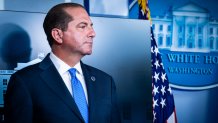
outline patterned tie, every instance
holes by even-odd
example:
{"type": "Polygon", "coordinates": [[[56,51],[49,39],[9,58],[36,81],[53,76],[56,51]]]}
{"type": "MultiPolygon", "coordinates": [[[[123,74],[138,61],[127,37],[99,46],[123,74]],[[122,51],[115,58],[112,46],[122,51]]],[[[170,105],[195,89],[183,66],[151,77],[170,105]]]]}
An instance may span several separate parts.
{"type": "Polygon", "coordinates": [[[88,108],[85,95],[83,88],[80,81],[77,79],[76,74],[76,70],[75,68],[71,68],[70,70],[69,68],[69,72],[71,76],[71,81],[73,93],[73,96],[79,110],[85,122],[86,123],[88,123],[88,108]]]}

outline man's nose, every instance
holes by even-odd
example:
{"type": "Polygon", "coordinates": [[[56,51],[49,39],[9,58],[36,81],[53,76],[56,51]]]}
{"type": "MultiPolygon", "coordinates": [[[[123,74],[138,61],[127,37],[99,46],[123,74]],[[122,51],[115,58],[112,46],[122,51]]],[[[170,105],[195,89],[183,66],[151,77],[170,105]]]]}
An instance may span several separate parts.
{"type": "Polygon", "coordinates": [[[89,33],[89,37],[90,37],[94,38],[96,35],[95,31],[93,27],[90,27],[89,33]]]}

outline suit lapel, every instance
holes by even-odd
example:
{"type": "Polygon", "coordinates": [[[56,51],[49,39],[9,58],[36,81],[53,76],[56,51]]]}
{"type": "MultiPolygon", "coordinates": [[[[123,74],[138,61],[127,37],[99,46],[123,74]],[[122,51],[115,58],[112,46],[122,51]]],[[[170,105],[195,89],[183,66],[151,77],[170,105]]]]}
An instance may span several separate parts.
{"type": "Polygon", "coordinates": [[[67,88],[58,72],[52,62],[49,57],[49,55],[47,55],[45,59],[41,62],[39,67],[44,70],[41,74],[41,76],[44,81],[48,86],[63,102],[64,103],[76,114],[79,118],[83,120],[83,119],[77,107],[75,102],[67,88]]]}
{"type": "Polygon", "coordinates": [[[96,100],[96,93],[95,89],[96,90],[95,86],[96,82],[96,78],[95,74],[90,71],[86,65],[84,65],[81,61],[81,65],[83,73],[87,88],[88,95],[89,109],[89,116],[90,120],[89,121],[94,123],[95,119],[92,118],[94,118],[96,113],[95,112],[96,102],[95,104],[96,100]]]}

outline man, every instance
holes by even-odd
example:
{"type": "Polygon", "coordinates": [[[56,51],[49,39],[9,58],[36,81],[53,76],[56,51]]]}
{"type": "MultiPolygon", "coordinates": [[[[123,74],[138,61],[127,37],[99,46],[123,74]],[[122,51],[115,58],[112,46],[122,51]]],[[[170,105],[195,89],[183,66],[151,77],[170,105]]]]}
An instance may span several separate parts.
{"type": "Polygon", "coordinates": [[[49,44],[51,47],[51,53],[47,55],[42,62],[25,68],[17,72],[11,76],[5,98],[5,119],[6,123],[120,123],[120,115],[117,107],[116,100],[115,84],[111,76],[93,67],[86,65],[80,61],[83,56],[92,54],[92,48],[93,38],[96,36],[89,16],[85,10],[81,5],[74,3],[63,3],[55,6],[49,11],[45,18],[43,25],[49,44]],[[74,86],[75,80],[78,85],[74,86]],[[82,107],[80,104],[81,101],[82,107]]]}

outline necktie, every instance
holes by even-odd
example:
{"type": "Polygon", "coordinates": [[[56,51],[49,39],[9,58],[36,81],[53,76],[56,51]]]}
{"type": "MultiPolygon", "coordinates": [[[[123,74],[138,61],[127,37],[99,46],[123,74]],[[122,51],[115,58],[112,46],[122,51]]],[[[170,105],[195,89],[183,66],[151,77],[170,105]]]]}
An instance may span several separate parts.
{"type": "Polygon", "coordinates": [[[76,70],[75,68],[71,68],[70,70],[69,68],[69,72],[71,76],[71,81],[73,93],[73,96],[79,110],[85,122],[86,123],[88,123],[88,108],[85,95],[83,88],[80,81],[77,79],[76,74],[76,70]]]}

